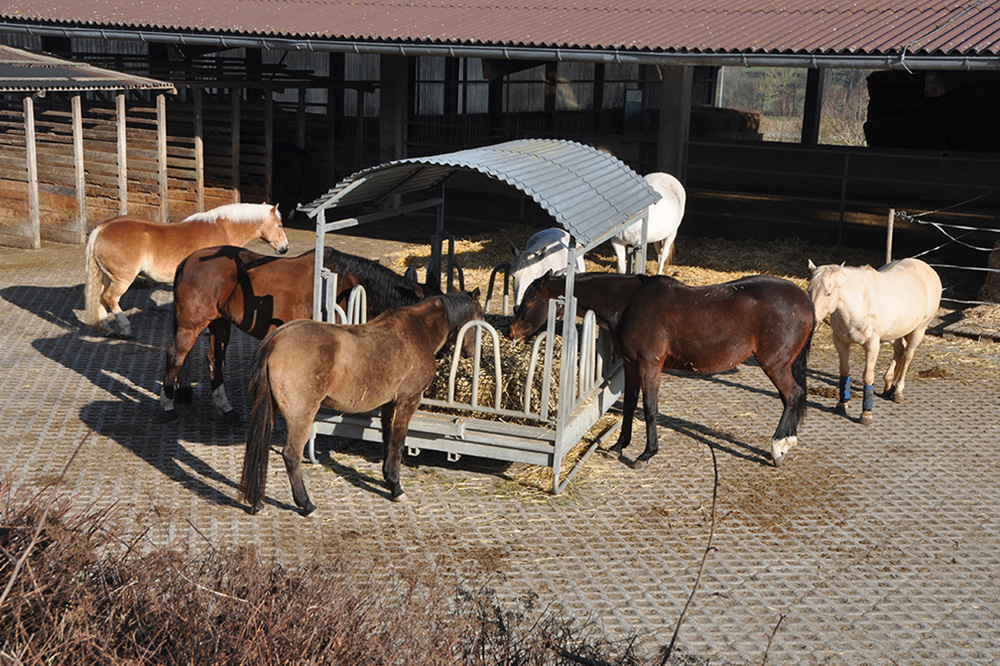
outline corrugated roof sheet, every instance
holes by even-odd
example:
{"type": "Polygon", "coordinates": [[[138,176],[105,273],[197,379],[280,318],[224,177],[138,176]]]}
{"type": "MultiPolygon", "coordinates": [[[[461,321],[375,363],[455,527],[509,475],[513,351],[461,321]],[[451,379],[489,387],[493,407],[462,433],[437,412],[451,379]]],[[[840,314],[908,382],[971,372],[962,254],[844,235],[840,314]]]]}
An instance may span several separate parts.
{"type": "Polygon", "coordinates": [[[498,3],[481,0],[213,0],[210,4],[199,0],[142,1],[128,0],[0,0],[0,14],[3,18],[93,26],[153,28],[200,32],[388,42],[554,48],[581,48],[692,53],[729,53],[900,54],[980,55],[997,54],[1000,35],[1000,3],[981,0],[799,0],[792,2],[773,0],[617,0],[613,3],[593,0],[541,0],[498,3]]]}
{"type": "Polygon", "coordinates": [[[129,75],[98,68],[85,64],[67,61],[47,55],[33,53],[11,47],[0,45],[0,92],[74,91],[140,89],[164,89],[173,91],[173,85],[147,78],[129,75]]]}
{"type": "Polygon", "coordinates": [[[360,171],[343,180],[327,193],[302,209],[312,217],[327,208],[382,200],[387,197],[433,188],[457,170],[475,171],[514,187],[532,198],[581,244],[586,245],[627,221],[658,200],[660,196],[635,172],[615,157],[591,147],[571,141],[548,139],[528,139],[460,151],[448,154],[399,160],[360,171]]]}

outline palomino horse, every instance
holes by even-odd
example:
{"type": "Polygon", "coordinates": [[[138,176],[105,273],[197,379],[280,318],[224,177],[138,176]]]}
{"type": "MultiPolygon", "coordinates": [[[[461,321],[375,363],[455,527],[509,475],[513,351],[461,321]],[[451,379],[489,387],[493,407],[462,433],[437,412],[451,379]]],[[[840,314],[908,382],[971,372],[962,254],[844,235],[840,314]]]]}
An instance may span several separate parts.
{"type": "MultiPolygon", "coordinates": [[[[213,402],[228,424],[241,418],[228,401],[223,380],[223,371],[232,325],[258,339],[263,338],[270,330],[287,322],[312,316],[315,249],[291,258],[269,257],[240,247],[220,246],[198,250],[186,258],[178,267],[174,281],[174,338],[166,354],[166,368],[160,398],[163,409],[161,420],[168,421],[178,418],[174,407],[175,381],[200,332],[208,326],[210,335],[208,355],[213,402]]],[[[327,247],[324,251],[324,266],[338,275],[338,300],[342,303],[354,286],[363,285],[367,296],[367,316],[370,320],[386,309],[412,304],[428,296],[441,293],[437,288],[412,282],[375,262],[327,247]]],[[[190,401],[190,389],[184,379],[178,401],[190,401]]]]}
{"type": "MultiPolygon", "coordinates": [[[[664,265],[671,260],[673,253],[673,244],[684,214],[686,201],[686,192],[680,182],[672,175],[661,172],[648,173],[644,178],[662,198],[650,207],[647,234],[647,242],[652,243],[658,254],[658,267],[657,274],[662,274],[664,265]]],[[[641,221],[629,226],[612,239],[612,245],[616,255],[618,273],[626,273],[626,247],[638,247],[641,243],[641,221]]],[[[645,256],[638,259],[645,267],[645,256]]]]}
{"type": "Polygon", "coordinates": [[[249,503],[251,514],[262,510],[275,408],[284,416],[288,430],[282,455],[291,484],[294,500],[304,516],[316,509],[310,501],[301,476],[300,464],[319,406],[351,413],[367,412],[381,406],[383,438],[383,475],[393,501],[401,500],[404,492],[398,477],[408,425],[436,371],[435,355],[470,320],[484,318],[477,291],[470,294],[463,292],[431,297],[411,306],[388,310],[366,324],[348,326],[296,319],[268,334],[254,353],[251,385],[253,404],[240,486],[241,497],[249,503]]]}
{"type": "MultiPolygon", "coordinates": [[[[527,288],[533,281],[550,270],[557,272],[566,268],[568,264],[568,255],[571,239],[570,234],[561,228],[548,228],[533,235],[529,238],[523,252],[511,243],[512,258],[511,267],[515,306],[520,303],[527,288]]],[[[577,260],[575,268],[580,274],[586,270],[582,255],[577,260]]]]}
{"type": "Polygon", "coordinates": [[[116,318],[119,335],[126,337],[131,335],[129,320],[119,306],[120,298],[140,273],[155,282],[172,283],[178,264],[192,252],[203,247],[222,244],[243,245],[259,236],[280,254],[287,252],[288,243],[277,206],[262,204],[234,203],[192,215],[177,224],[162,224],[134,216],[125,215],[113,218],[100,224],[90,233],[86,247],[85,323],[97,327],[104,335],[112,334],[111,321],[116,318]]]}
{"type": "MultiPolygon", "coordinates": [[[[669,277],[595,273],[578,276],[573,286],[579,312],[593,309],[599,325],[610,331],[615,349],[624,362],[625,382],[622,429],[618,441],[610,450],[620,455],[630,442],[633,418],[641,386],[646,427],[646,448],[633,465],[642,466],[657,452],[656,420],[660,378],[663,368],[710,374],[729,370],[752,355],[779,392],[784,408],[772,441],[771,458],[778,467],[789,450],[797,443],[797,429],[806,405],[806,365],[814,324],[813,309],[807,293],[789,281],[767,276],[752,276],[717,285],[693,287],[669,277]]],[[[509,328],[509,336],[516,341],[536,332],[545,326],[548,300],[565,294],[565,278],[546,275],[531,285],[509,328]]]]}
{"type": "Polygon", "coordinates": [[[865,362],[861,423],[870,424],[873,419],[875,367],[881,341],[893,341],[893,356],[884,376],[885,396],[901,402],[907,373],[916,349],[924,337],[926,327],[938,312],[942,291],[942,284],[936,272],[924,262],[911,257],[888,263],[877,271],[870,266],[848,267],[841,265],[816,266],[810,261],[808,265],[812,275],[809,288],[818,323],[829,314],[834,344],[839,357],[839,398],[836,410],[837,414],[846,415],[846,404],[851,399],[849,362],[851,343],[858,344],[865,350],[865,362]]]}

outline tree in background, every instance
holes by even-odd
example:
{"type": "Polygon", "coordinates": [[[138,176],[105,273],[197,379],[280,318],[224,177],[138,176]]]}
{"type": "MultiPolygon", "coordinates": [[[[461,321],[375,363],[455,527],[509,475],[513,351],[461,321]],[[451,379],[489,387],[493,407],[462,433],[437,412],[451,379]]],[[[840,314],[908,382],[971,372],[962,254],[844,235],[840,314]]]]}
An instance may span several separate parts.
{"type": "MultiPolygon", "coordinates": [[[[759,112],[762,117],[760,129],[767,141],[799,142],[801,136],[807,72],[804,68],[759,68],[725,67],[722,77],[721,106],[759,112]]],[[[829,69],[825,73],[820,139],[822,144],[864,146],[863,124],[866,118],[868,97],[865,79],[868,70],[847,70],[829,69]]]]}

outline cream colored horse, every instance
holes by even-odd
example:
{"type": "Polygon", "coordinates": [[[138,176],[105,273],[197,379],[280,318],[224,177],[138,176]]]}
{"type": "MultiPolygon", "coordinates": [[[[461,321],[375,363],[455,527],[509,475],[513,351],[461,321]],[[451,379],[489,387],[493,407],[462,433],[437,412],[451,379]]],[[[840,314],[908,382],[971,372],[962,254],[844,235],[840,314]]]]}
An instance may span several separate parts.
{"type": "Polygon", "coordinates": [[[154,282],[172,283],[178,265],[191,253],[202,248],[219,245],[241,246],[258,237],[264,240],[279,254],[284,254],[289,246],[277,206],[266,204],[233,203],[192,215],[177,224],[162,224],[134,216],[118,216],[100,224],[90,233],[86,247],[85,323],[97,327],[105,336],[112,333],[112,321],[116,321],[119,335],[126,338],[131,335],[129,320],[119,306],[120,298],[140,273],[154,282]]]}
{"type": "Polygon", "coordinates": [[[808,267],[812,273],[809,288],[818,324],[829,314],[833,335],[833,341],[839,357],[840,391],[836,412],[846,416],[846,404],[850,398],[849,351],[851,343],[860,345],[865,351],[864,392],[862,406],[861,423],[871,424],[874,393],[874,372],[880,345],[883,340],[893,342],[893,357],[884,375],[885,396],[901,402],[907,373],[916,349],[924,337],[926,327],[938,312],[942,291],[941,279],[930,266],[917,259],[908,258],[889,263],[877,271],[870,266],[848,267],[841,265],[815,266],[811,260],[808,267]]]}

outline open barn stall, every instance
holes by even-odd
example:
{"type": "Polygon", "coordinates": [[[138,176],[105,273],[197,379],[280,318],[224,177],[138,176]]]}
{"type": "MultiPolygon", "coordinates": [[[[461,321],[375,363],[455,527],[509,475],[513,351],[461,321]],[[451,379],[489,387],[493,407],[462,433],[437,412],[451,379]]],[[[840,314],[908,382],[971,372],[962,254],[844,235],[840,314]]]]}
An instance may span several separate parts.
{"type": "MultiPolygon", "coordinates": [[[[541,395],[536,409],[526,388],[526,399],[516,407],[502,404],[499,337],[503,334],[485,321],[468,323],[459,334],[460,340],[466,331],[475,336],[471,395],[466,399],[455,394],[459,348],[454,351],[446,399],[425,397],[410,424],[405,447],[412,456],[424,449],[445,452],[451,460],[465,455],[551,467],[554,493],[562,491],[591,451],[613,434],[616,426],[603,433],[564,475],[563,459],[621,396],[624,384],[621,360],[615,359],[608,332],[599,329],[592,312],[585,313],[579,329],[575,317],[557,318],[557,306],[564,305],[567,312],[577,311],[573,290],[576,260],[637,221],[642,221],[645,242],[648,209],[660,196],[636,173],[613,156],[576,142],[555,140],[523,140],[436,156],[398,160],[356,173],[301,210],[316,220],[316,263],[314,277],[314,320],[358,323],[364,296],[355,291],[344,308],[336,303],[336,278],[320,264],[327,233],[427,209],[436,209],[436,232],[431,239],[433,264],[452,263],[443,246],[448,237],[445,222],[446,182],[458,171],[473,171],[511,186],[540,204],[571,236],[565,297],[549,302],[547,326],[533,341],[526,382],[541,372],[541,395]],[[477,388],[484,355],[491,358],[497,376],[490,396],[477,388]],[[370,203],[379,203],[379,211],[328,221],[328,214],[370,203]],[[431,191],[431,196],[401,205],[404,196],[431,191]],[[556,354],[556,335],[561,335],[561,353],[556,354]]],[[[308,455],[315,461],[315,434],[382,442],[380,414],[347,414],[320,409],[308,455]]]]}

